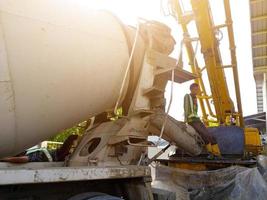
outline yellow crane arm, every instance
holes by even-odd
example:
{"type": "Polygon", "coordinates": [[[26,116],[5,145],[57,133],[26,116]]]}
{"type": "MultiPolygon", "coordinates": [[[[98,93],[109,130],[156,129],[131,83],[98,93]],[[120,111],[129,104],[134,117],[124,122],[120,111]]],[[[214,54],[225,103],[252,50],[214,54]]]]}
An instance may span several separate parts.
{"type": "Polygon", "coordinates": [[[242,112],[239,84],[235,50],[233,30],[232,23],[229,0],[224,0],[226,19],[226,23],[218,26],[215,26],[208,0],[191,0],[192,11],[191,14],[186,13],[181,9],[182,7],[179,0],[175,0],[172,7],[182,27],[185,36],[189,37],[187,26],[191,21],[195,21],[198,34],[198,40],[201,46],[201,52],[203,55],[205,63],[205,67],[201,70],[196,61],[192,61],[192,58],[196,59],[195,53],[192,47],[192,41],[187,39],[186,44],[187,53],[191,64],[192,72],[197,74],[200,78],[195,82],[199,83],[202,93],[199,98],[204,120],[207,119],[206,109],[203,105],[203,99],[205,99],[207,108],[211,116],[215,117],[220,124],[226,124],[233,119],[237,125],[244,126],[242,112]],[[216,32],[221,28],[227,28],[231,57],[231,65],[223,65],[219,45],[219,41],[216,37],[216,32]],[[232,68],[233,72],[237,102],[238,111],[235,113],[234,105],[230,97],[224,70],[226,68],[232,68]],[[215,115],[213,115],[208,102],[209,95],[206,94],[206,90],[202,78],[201,73],[203,70],[207,70],[207,72],[210,88],[212,94],[211,96],[214,103],[215,115]]]}

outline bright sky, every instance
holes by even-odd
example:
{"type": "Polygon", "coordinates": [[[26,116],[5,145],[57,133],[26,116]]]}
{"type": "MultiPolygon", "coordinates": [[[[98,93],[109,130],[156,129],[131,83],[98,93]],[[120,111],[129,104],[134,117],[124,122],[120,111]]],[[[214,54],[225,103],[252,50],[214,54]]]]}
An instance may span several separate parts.
{"type": "MultiPolygon", "coordinates": [[[[256,105],[256,95],[255,82],[253,77],[253,73],[251,49],[251,43],[249,11],[249,4],[248,0],[230,0],[232,9],[232,16],[234,24],[234,30],[236,46],[237,58],[239,74],[241,93],[242,103],[244,115],[254,114],[257,112],[256,105]]],[[[172,30],[172,34],[176,40],[177,46],[171,56],[177,56],[179,51],[179,45],[181,38],[182,40],[181,30],[174,18],[169,16],[164,16],[161,7],[166,8],[168,0],[87,0],[85,5],[93,8],[109,10],[119,17],[125,24],[136,25],[138,17],[148,19],[161,21],[169,26],[172,30]]],[[[185,83],[183,84],[175,84],[174,89],[174,94],[172,106],[169,114],[179,120],[183,120],[183,95],[188,92],[188,86],[192,83],[185,83]]],[[[216,25],[223,24],[225,20],[222,0],[210,0],[212,10],[213,10],[214,21],[216,25]]],[[[221,48],[222,58],[225,65],[230,64],[230,55],[228,50],[227,33],[223,30],[223,36],[224,38],[221,42],[221,48]]],[[[230,73],[228,68],[226,74],[231,97],[235,103],[236,102],[231,72],[230,73]]],[[[165,94],[168,103],[170,93],[170,84],[169,83],[165,94]]],[[[186,62],[184,60],[184,69],[189,69],[186,62]]],[[[202,56],[198,50],[198,52],[198,58],[202,56]]],[[[189,6],[185,5],[186,9],[189,6]]],[[[186,0],[185,3],[190,1],[186,0]]]]}

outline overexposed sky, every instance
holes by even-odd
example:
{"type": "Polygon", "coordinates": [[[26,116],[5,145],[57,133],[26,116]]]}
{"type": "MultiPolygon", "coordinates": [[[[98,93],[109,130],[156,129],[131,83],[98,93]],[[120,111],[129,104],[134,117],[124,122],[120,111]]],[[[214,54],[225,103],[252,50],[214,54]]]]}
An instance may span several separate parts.
{"type": "MultiPolygon", "coordinates": [[[[236,46],[237,58],[241,91],[242,103],[244,115],[254,114],[257,112],[256,103],[256,93],[255,82],[253,77],[253,73],[251,49],[251,43],[249,9],[249,0],[230,0],[232,10],[232,14],[236,46]]],[[[103,9],[111,11],[121,19],[125,24],[136,25],[138,17],[147,19],[160,21],[168,25],[172,30],[172,34],[176,41],[177,45],[172,55],[174,57],[178,55],[179,49],[179,44],[182,37],[181,30],[175,19],[170,16],[164,16],[163,10],[166,10],[167,0],[89,0],[84,1],[85,5],[97,9],[103,9]]],[[[188,92],[188,88],[191,83],[175,84],[174,89],[174,94],[172,106],[169,114],[179,120],[183,120],[183,95],[188,92]]],[[[214,21],[216,25],[224,23],[225,19],[224,14],[223,3],[222,5],[223,0],[210,0],[212,10],[213,10],[214,21]]],[[[230,52],[228,51],[227,32],[222,28],[223,38],[220,44],[223,62],[226,65],[230,64],[230,52]]],[[[232,73],[230,68],[226,70],[226,75],[229,88],[230,94],[234,102],[236,101],[235,97],[232,73]]],[[[169,83],[165,93],[168,102],[170,94],[170,85],[169,83]]],[[[186,62],[184,62],[184,69],[190,69],[186,62]]],[[[191,7],[186,5],[189,0],[184,0],[186,9],[191,7]]],[[[200,50],[198,50],[198,58],[201,58],[200,50]]],[[[200,65],[204,62],[200,61],[200,65]]]]}

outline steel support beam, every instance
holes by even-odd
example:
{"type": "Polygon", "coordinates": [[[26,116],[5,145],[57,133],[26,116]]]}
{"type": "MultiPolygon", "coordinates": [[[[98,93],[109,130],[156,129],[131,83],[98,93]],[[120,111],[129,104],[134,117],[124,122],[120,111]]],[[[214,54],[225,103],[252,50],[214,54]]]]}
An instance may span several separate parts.
{"type": "Polygon", "coordinates": [[[258,74],[261,73],[259,74],[263,73],[267,73],[267,66],[263,65],[263,66],[254,67],[254,74],[258,74]]]}
{"type": "Polygon", "coordinates": [[[250,3],[250,4],[254,4],[263,2],[265,0],[251,0],[250,3]]]}
{"type": "Polygon", "coordinates": [[[267,59],[267,55],[261,55],[263,56],[259,56],[253,57],[253,61],[254,60],[267,59]]]}
{"type": "Polygon", "coordinates": [[[267,43],[262,43],[264,44],[253,45],[252,48],[254,49],[258,48],[262,48],[267,47],[267,43]]]}
{"type": "Polygon", "coordinates": [[[263,15],[261,16],[256,16],[251,18],[252,23],[253,21],[257,21],[267,19],[267,15],[263,15]]]}
{"type": "Polygon", "coordinates": [[[252,36],[255,36],[263,34],[267,34],[267,30],[260,30],[262,31],[258,31],[252,32],[252,36]]]}

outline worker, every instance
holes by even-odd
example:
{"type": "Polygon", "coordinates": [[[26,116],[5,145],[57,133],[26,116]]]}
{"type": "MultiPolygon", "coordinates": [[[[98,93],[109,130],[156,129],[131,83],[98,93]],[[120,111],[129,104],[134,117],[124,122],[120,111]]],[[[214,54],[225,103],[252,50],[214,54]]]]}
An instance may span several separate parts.
{"type": "Polygon", "coordinates": [[[0,161],[4,162],[17,163],[37,162],[55,162],[64,161],[66,156],[68,156],[72,147],[74,143],[78,138],[78,135],[71,135],[64,141],[63,145],[59,148],[55,150],[49,150],[45,148],[36,148],[22,153],[17,156],[3,158],[0,161]]]}
{"type": "Polygon", "coordinates": [[[210,156],[214,155],[215,156],[220,157],[221,155],[219,147],[216,140],[213,135],[209,132],[205,125],[203,124],[198,115],[198,108],[197,99],[196,95],[199,94],[199,85],[196,83],[194,83],[190,85],[190,89],[191,93],[184,96],[184,106],[185,122],[186,122],[194,128],[200,135],[205,143],[207,151],[209,152],[210,156]]]}

